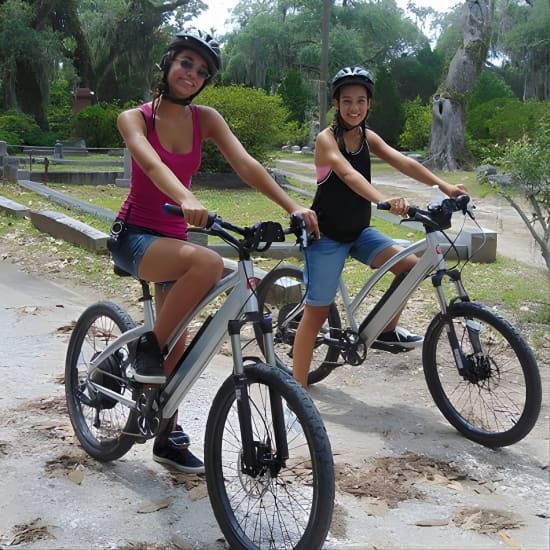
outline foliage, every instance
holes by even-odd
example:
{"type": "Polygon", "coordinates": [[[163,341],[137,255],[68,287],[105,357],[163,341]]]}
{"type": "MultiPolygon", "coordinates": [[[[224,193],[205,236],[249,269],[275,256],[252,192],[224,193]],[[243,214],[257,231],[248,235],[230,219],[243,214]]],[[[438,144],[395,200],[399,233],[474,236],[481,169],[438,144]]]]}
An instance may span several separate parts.
{"type": "Polygon", "coordinates": [[[48,119],[50,130],[56,134],[60,140],[66,140],[70,135],[75,122],[75,115],[72,110],[74,98],[72,92],[73,86],[70,80],[67,78],[66,71],[60,71],[56,78],[52,83],[50,90],[50,99],[48,109],[48,119]]]}
{"type": "Polygon", "coordinates": [[[0,3],[0,68],[0,79],[2,83],[3,93],[1,107],[5,109],[19,109],[28,114],[32,114],[42,129],[47,129],[47,118],[45,113],[48,97],[49,87],[55,68],[54,60],[59,57],[61,45],[58,37],[51,27],[41,26],[40,7],[20,0],[8,0],[0,3]]]}
{"type": "Polygon", "coordinates": [[[485,68],[481,73],[468,98],[468,104],[469,108],[474,108],[493,99],[500,98],[510,98],[514,97],[513,91],[503,78],[494,71],[485,68]]]}
{"type": "Polygon", "coordinates": [[[393,146],[397,146],[403,123],[403,109],[397,89],[397,86],[388,69],[383,68],[378,71],[375,81],[376,81],[373,106],[369,115],[369,125],[389,144],[393,146]]]}
{"type": "Polygon", "coordinates": [[[505,147],[500,162],[500,167],[510,175],[510,183],[506,178],[490,180],[504,198],[508,201],[521,217],[532,235],[540,247],[547,266],[550,271],[550,112],[547,112],[535,127],[532,137],[524,136],[518,140],[509,142],[505,147]],[[517,199],[518,195],[525,200],[527,204],[517,199]]]}
{"type": "Polygon", "coordinates": [[[399,143],[400,147],[410,150],[421,150],[426,148],[429,143],[432,116],[431,105],[423,105],[419,96],[415,100],[404,103],[403,107],[405,115],[404,129],[399,138],[399,143]]]}
{"type": "Polygon", "coordinates": [[[509,142],[506,146],[500,164],[504,171],[512,175],[512,184],[526,196],[533,197],[550,212],[550,112],[546,117],[542,119],[536,127],[533,137],[524,136],[518,140],[509,142]]]}
{"type": "Polygon", "coordinates": [[[74,131],[77,137],[84,139],[88,147],[96,147],[100,148],[119,147],[123,145],[122,139],[117,128],[117,118],[121,109],[115,105],[102,103],[87,107],[77,114],[74,131]]]}
{"type": "Polygon", "coordinates": [[[289,110],[291,119],[299,123],[303,123],[305,119],[306,109],[308,105],[309,96],[308,91],[299,72],[295,70],[289,70],[286,74],[278,90],[279,93],[285,105],[289,110]]]}
{"type": "Polygon", "coordinates": [[[4,113],[0,114],[0,130],[8,139],[4,140],[13,145],[21,144],[26,145],[38,145],[37,137],[41,132],[40,128],[32,116],[28,115],[22,114],[14,110],[11,110],[4,113]]]}
{"type": "Polygon", "coordinates": [[[403,100],[414,100],[418,95],[424,103],[428,101],[436,90],[440,80],[443,66],[443,58],[441,54],[431,50],[430,46],[426,44],[425,46],[413,55],[403,55],[392,62],[391,67],[391,73],[397,84],[400,96],[403,100]]]}
{"type": "Polygon", "coordinates": [[[521,2],[515,1],[501,2],[497,11],[498,23],[495,27],[495,35],[493,41],[493,48],[494,52],[504,58],[506,74],[512,75],[521,74],[521,89],[518,97],[525,99],[550,100],[550,83],[548,77],[550,69],[550,3],[546,0],[534,0],[530,2],[521,2]]]}
{"type": "MultiPolygon", "coordinates": [[[[269,159],[271,151],[287,141],[289,129],[287,122],[289,114],[288,110],[284,107],[280,95],[270,96],[262,90],[233,85],[220,87],[208,87],[199,95],[197,103],[210,106],[217,110],[225,119],[229,126],[251,155],[262,163],[266,163],[269,159]]],[[[231,170],[224,158],[212,144],[207,143],[204,150],[202,170],[206,172],[226,172],[231,170]]]]}
{"type": "Polygon", "coordinates": [[[550,103],[532,101],[522,102],[514,98],[506,98],[498,97],[471,109],[467,114],[466,123],[466,129],[474,139],[488,139],[493,142],[502,144],[507,140],[518,140],[523,134],[528,134],[535,128],[536,122],[550,108],[550,103]]]}

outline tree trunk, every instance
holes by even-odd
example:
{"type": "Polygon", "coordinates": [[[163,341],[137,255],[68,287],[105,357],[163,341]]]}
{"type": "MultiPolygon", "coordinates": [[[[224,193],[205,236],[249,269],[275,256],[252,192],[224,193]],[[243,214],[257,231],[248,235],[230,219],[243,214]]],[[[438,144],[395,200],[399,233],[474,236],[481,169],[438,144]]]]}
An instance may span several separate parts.
{"type": "Polygon", "coordinates": [[[425,165],[432,169],[452,171],[471,163],[471,157],[465,145],[465,106],[467,95],[473,87],[480,73],[488,52],[494,8],[494,0],[466,0],[464,8],[463,35],[463,44],[458,50],[451,61],[447,75],[437,94],[433,97],[432,124],[429,152],[425,165]]]}

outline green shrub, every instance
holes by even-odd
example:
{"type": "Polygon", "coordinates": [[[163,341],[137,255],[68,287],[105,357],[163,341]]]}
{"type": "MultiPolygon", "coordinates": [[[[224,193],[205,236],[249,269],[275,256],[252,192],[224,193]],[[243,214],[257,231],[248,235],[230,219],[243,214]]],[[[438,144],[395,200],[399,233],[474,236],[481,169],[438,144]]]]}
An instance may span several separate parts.
{"type": "Polygon", "coordinates": [[[432,117],[431,105],[423,105],[420,98],[418,96],[415,100],[406,102],[403,105],[405,116],[404,129],[399,138],[399,143],[400,147],[410,150],[420,150],[424,149],[428,146],[430,137],[432,117]]]}
{"type": "MultiPolygon", "coordinates": [[[[232,130],[250,154],[260,162],[266,164],[269,160],[271,151],[288,141],[291,129],[287,122],[289,114],[282,102],[280,96],[270,96],[262,90],[233,85],[206,88],[199,97],[197,103],[210,106],[217,110],[225,119],[232,130]]],[[[208,172],[226,172],[232,170],[214,145],[207,142],[204,148],[201,170],[208,172]]]]}
{"type": "Polygon", "coordinates": [[[35,145],[39,144],[36,140],[42,131],[32,116],[20,113],[14,110],[10,110],[0,114],[0,131],[9,139],[3,139],[12,145],[35,145]]]}
{"type": "Polygon", "coordinates": [[[88,147],[106,148],[115,147],[120,147],[124,144],[117,128],[117,118],[121,110],[119,107],[111,104],[95,104],[84,109],[77,114],[73,132],[76,137],[84,139],[88,147]]]}
{"type": "Polygon", "coordinates": [[[521,138],[525,134],[530,134],[536,123],[550,108],[550,103],[532,101],[522,102],[514,98],[501,98],[493,99],[469,110],[466,117],[466,128],[473,139],[488,139],[500,143],[521,138]]]}

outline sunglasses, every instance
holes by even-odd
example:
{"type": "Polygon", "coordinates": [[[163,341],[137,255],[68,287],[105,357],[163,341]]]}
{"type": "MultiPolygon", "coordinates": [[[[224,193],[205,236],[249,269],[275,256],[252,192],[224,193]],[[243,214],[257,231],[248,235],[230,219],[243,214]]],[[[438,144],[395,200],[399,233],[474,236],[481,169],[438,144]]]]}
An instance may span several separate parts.
{"type": "Polygon", "coordinates": [[[192,60],[188,58],[183,58],[179,59],[177,58],[173,60],[180,63],[181,68],[187,71],[191,70],[195,70],[198,77],[202,79],[208,79],[211,75],[207,69],[201,66],[197,68],[192,60]]]}

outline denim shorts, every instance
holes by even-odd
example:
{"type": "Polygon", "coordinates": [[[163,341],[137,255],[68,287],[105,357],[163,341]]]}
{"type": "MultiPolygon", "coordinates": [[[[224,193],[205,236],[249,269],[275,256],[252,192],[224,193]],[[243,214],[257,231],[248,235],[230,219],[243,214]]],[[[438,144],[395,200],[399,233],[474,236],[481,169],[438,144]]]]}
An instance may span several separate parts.
{"type": "Polygon", "coordinates": [[[145,253],[151,243],[160,238],[161,236],[149,233],[140,232],[138,229],[126,228],[123,234],[119,237],[119,241],[116,249],[111,249],[111,255],[114,262],[117,266],[137,278],[139,278],[139,267],[145,253]]]}
{"type": "Polygon", "coordinates": [[[322,234],[319,240],[314,240],[305,250],[304,280],[307,286],[306,304],[314,306],[326,306],[332,303],[337,292],[339,278],[343,270],[346,258],[350,256],[364,264],[371,266],[378,254],[387,248],[395,244],[393,240],[373,227],[366,227],[354,241],[347,243],[338,242],[322,234]]]}

